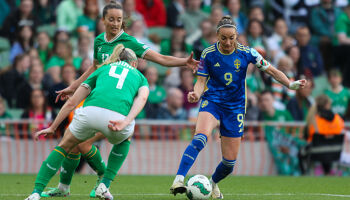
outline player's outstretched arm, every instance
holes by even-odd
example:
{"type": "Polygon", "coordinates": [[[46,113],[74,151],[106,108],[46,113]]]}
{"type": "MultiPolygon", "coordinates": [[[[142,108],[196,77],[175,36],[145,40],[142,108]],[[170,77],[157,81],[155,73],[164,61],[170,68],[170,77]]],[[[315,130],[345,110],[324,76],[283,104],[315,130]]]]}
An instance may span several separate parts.
{"type": "Polygon", "coordinates": [[[115,120],[117,121],[112,120],[108,121],[111,123],[108,126],[109,129],[113,131],[118,131],[123,130],[126,126],[132,122],[141,111],[145,105],[149,94],[149,88],[145,86],[139,88],[138,94],[134,100],[131,108],[129,113],[124,120],[115,120]]]}
{"type": "Polygon", "coordinates": [[[90,90],[85,87],[79,87],[78,89],[71,98],[68,99],[68,100],[61,109],[54,121],[49,128],[46,129],[35,133],[35,139],[36,139],[41,135],[47,135],[54,134],[54,133],[63,120],[68,116],[70,112],[74,110],[77,105],[89,95],[90,91],[90,90]]]}
{"type": "Polygon", "coordinates": [[[190,56],[186,58],[180,58],[172,56],[167,56],[160,54],[155,51],[151,50],[149,50],[144,57],[147,60],[151,60],[149,61],[155,62],[164,66],[173,67],[186,66],[189,68],[190,68],[195,72],[198,68],[199,61],[193,59],[193,51],[190,56]]]}
{"type": "Polygon", "coordinates": [[[305,79],[294,81],[290,81],[286,75],[282,72],[274,67],[270,65],[265,71],[267,73],[273,77],[276,80],[288,88],[293,90],[297,90],[300,88],[304,88],[307,82],[305,79]]]}
{"type": "Polygon", "coordinates": [[[189,92],[187,97],[189,102],[191,103],[198,102],[200,98],[204,91],[206,80],[207,82],[207,77],[201,76],[197,76],[197,80],[195,86],[194,85],[194,90],[193,92],[189,92]]]}
{"type": "Polygon", "coordinates": [[[83,73],[78,79],[74,81],[71,85],[64,89],[59,91],[56,91],[57,95],[55,102],[57,103],[60,98],[63,101],[68,99],[70,95],[72,95],[74,92],[80,85],[83,82],[96,70],[97,63],[94,59],[94,61],[93,65],[88,68],[88,70],[83,73]]]}

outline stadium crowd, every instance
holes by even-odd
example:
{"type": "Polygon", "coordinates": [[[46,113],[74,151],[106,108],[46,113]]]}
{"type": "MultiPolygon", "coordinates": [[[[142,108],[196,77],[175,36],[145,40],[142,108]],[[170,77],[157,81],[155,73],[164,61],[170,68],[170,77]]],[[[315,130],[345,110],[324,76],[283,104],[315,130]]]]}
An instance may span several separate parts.
{"type": "MultiPolygon", "coordinates": [[[[252,47],[293,80],[304,78],[308,79],[308,86],[297,91],[289,90],[259,71],[252,64],[247,68],[247,105],[246,121],[305,121],[313,124],[310,115],[316,115],[338,126],[344,126],[344,120],[350,120],[349,100],[350,74],[350,0],[298,0],[292,1],[268,0],[123,0],[122,3],[125,13],[124,20],[125,32],[135,37],[138,41],[163,54],[184,57],[194,52],[195,59],[199,60],[202,51],[216,42],[216,25],[223,15],[230,15],[235,21],[239,35],[238,39],[241,44],[252,47]],[[316,97],[323,94],[332,103],[318,111],[308,112],[315,103],[316,97]]],[[[22,118],[53,120],[57,109],[61,108],[64,102],[55,103],[56,91],[64,89],[82,74],[93,62],[93,39],[103,31],[104,27],[101,20],[101,10],[109,0],[0,0],[0,96],[0,119],[12,118],[10,110],[23,109],[22,118]]],[[[166,68],[139,58],[139,69],[149,81],[150,91],[148,102],[138,118],[143,119],[196,120],[199,104],[187,102],[187,94],[192,90],[196,78],[190,69],[182,68],[166,68]]]]}

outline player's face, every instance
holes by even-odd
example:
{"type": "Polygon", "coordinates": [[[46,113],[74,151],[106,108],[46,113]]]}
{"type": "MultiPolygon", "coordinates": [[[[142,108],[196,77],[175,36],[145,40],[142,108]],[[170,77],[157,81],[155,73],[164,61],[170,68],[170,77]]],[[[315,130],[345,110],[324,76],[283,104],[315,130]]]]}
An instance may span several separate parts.
{"type": "Polygon", "coordinates": [[[107,12],[106,16],[103,18],[103,22],[105,26],[106,30],[107,33],[113,35],[117,35],[121,30],[122,23],[123,19],[123,11],[120,9],[109,9],[107,12]]]}
{"type": "Polygon", "coordinates": [[[237,40],[237,33],[235,29],[230,27],[223,27],[222,29],[221,27],[217,35],[219,43],[220,43],[220,50],[224,52],[225,53],[231,53],[235,48],[235,44],[237,40]]]}

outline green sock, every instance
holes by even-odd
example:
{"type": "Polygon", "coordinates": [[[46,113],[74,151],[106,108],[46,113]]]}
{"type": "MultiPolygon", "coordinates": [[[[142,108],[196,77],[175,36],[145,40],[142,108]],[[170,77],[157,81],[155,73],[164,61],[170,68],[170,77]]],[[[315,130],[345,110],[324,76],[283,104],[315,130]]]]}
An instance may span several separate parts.
{"type": "Polygon", "coordinates": [[[67,154],[65,150],[62,148],[58,146],[55,147],[55,148],[50,154],[47,158],[42,164],[38,174],[35,181],[35,185],[34,192],[32,193],[37,193],[41,194],[41,193],[44,189],[48,183],[51,178],[55,175],[61,166],[63,161],[67,154]]]}
{"type": "Polygon", "coordinates": [[[121,143],[117,145],[114,145],[109,155],[107,167],[105,174],[102,180],[102,181],[106,186],[108,189],[110,185],[110,183],[115,177],[122,165],[128,154],[130,145],[130,141],[128,140],[126,140],[121,143]]]}
{"type": "Polygon", "coordinates": [[[98,176],[102,176],[105,172],[106,167],[105,164],[102,159],[100,152],[97,148],[96,146],[92,145],[92,147],[88,153],[84,154],[83,155],[84,159],[86,159],[86,160],[92,169],[97,172],[98,176]]]}
{"type": "Polygon", "coordinates": [[[63,161],[62,165],[62,169],[60,173],[60,183],[67,184],[65,185],[70,185],[72,180],[73,174],[74,176],[75,171],[79,164],[81,155],[80,153],[69,153],[63,161]]]}

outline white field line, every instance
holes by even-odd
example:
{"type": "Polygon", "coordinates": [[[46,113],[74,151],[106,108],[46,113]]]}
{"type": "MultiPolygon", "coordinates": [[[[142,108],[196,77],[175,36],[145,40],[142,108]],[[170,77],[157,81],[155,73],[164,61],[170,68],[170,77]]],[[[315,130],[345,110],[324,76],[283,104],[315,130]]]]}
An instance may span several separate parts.
{"type": "MultiPolygon", "coordinates": [[[[238,193],[236,194],[225,194],[225,196],[322,196],[337,197],[350,198],[350,195],[334,194],[313,193],[267,193],[263,194],[253,193],[241,193],[243,194],[238,193]]],[[[111,194],[114,196],[168,196],[172,194],[160,193],[153,193],[137,194],[133,194],[127,193],[129,194],[111,194]]],[[[14,196],[27,196],[30,194],[0,194],[0,198],[2,196],[9,196],[7,197],[14,196]]],[[[69,194],[72,196],[88,196],[88,194],[69,194]]]]}

